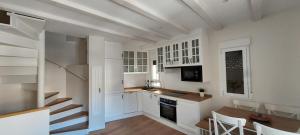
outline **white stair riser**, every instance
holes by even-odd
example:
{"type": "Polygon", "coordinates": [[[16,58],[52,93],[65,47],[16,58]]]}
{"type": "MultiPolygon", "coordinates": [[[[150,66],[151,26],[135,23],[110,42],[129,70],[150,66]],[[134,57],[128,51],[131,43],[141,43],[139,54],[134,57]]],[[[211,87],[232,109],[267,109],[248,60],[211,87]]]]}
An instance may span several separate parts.
{"type": "Polygon", "coordinates": [[[68,101],[63,102],[49,107],[50,111],[51,112],[62,108],[72,104],[73,103],[72,100],[68,100],[68,101]]]}
{"type": "Polygon", "coordinates": [[[9,75],[37,75],[37,67],[0,67],[0,76],[9,75]]]}
{"type": "Polygon", "coordinates": [[[8,76],[2,76],[0,77],[2,81],[0,82],[3,84],[12,84],[27,83],[37,83],[37,76],[35,75],[10,75],[8,76]]]}
{"type": "Polygon", "coordinates": [[[81,117],[76,119],[69,120],[64,122],[58,123],[51,125],[50,124],[50,129],[51,131],[54,130],[66,127],[77,124],[85,122],[89,119],[88,118],[87,116],[83,116],[85,117],[81,117]]]}
{"type": "Polygon", "coordinates": [[[56,95],[55,95],[46,99],[45,100],[45,104],[47,104],[57,99],[58,98],[58,94],[56,95]]]}
{"type": "Polygon", "coordinates": [[[70,110],[55,114],[50,116],[50,121],[52,121],[65,117],[69,116],[73,114],[78,113],[82,111],[83,111],[83,107],[77,107],[79,108],[75,108],[70,110]]]}
{"type": "Polygon", "coordinates": [[[88,135],[88,131],[85,129],[81,130],[67,132],[55,134],[50,134],[53,135],[88,135]]]}

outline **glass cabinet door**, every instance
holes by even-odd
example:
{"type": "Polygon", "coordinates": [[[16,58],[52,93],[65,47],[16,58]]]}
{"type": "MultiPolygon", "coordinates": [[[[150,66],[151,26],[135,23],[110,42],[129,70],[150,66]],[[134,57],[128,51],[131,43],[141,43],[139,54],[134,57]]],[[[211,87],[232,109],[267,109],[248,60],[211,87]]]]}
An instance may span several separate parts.
{"type": "Polygon", "coordinates": [[[137,52],[137,65],[136,72],[147,72],[148,61],[147,60],[147,52],[137,52]]]}
{"type": "Polygon", "coordinates": [[[199,50],[200,52],[199,47],[199,39],[194,39],[196,40],[192,40],[192,59],[191,63],[194,64],[195,63],[199,63],[200,61],[200,55],[199,50]]]}
{"type": "Polygon", "coordinates": [[[171,63],[171,55],[170,46],[165,46],[165,58],[166,62],[165,60],[166,64],[166,65],[170,65],[171,63]]]}
{"type": "Polygon", "coordinates": [[[174,63],[178,63],[179,61],[179,49],[178,44],[173,44],[173,49],[172,47],[173,51],[173,61],[174,63]]]}
{"type": "Polygon", "coordinates": [[[163,47],[161,47],[157,49],[157,60],[158,58],[157,64],[158,68],[158,72],[164,72],[163,59],[163,47]]]}
{"type": "Polygon", "coordinates": [[[188,42],[186,41],[187,42],[183,42],[182,45],[182,64],[189,64],[190,63],[189,60],[189,53],[188,42]]]}
{"type": "Polygon", "coordinates": [[[134,58],[134,52],[132,51],[123,51],[123,64],[124,72],[134,72],[134,63],[135,65],[134,58]]]}

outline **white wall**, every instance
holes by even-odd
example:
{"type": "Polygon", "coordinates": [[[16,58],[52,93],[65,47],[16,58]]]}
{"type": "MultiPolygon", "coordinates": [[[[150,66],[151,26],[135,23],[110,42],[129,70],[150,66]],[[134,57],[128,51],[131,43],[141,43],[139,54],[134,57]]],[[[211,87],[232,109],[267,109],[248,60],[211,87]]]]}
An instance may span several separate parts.
{"type": "Polygon", "coordinates": [[[46,59],[47,59],[61,65],[59,66],[46,60],[46,72],[45,76],[46,78],[45,87],[45,91],[49,92],[52,91],[59,92],[59,97],[72,97],[75,102],[79,104],[84,104],[87,109],[87,100],[86,102],[88,91],[87,93],[88,87],[86,82],[80,82],[80,80],[74,79],[74,76],[69,75],[63,67],[68,67],[66,66],[72,65],[87,64],[87,44],[86,39],[72,37],[67,40],[68,36],[62,34],[47,32],[46,35],[46,59]]]}
{"type": "MultiPolygon", "coordinates": [[[[89,107],[88,100],[88,93],[89,95],[88,88],[89,88],[88,84],[88,76],[86,76],[87,79],[85,80],[82,79],[75,76],[71,73],[67,72],[66,75],[66,87],[67,91],[66,95],[73,98],[73,103],[78,104],[82,104],[85,111],[88,111],[88,105],[89,107]]],[[[79,65],[73,66],[75,65],[71,66],[77,70],[73,70],[74,74],[77,71],[77,72],[85,74],[88,74],[88,65],[79,65]]]]}
{"type": "Polygon", "coordinates": [[[267,102],[279,104],[299,106],[300,100],[299,96],[300,94],[300,86],[299,82],[300,72],[300,36],[300,9],[281,13],[276,15],[268,16],[261,20],[256,22],[245,22],[226,27],[223,30],[210,32],[209,37],[209,46],[206,51],[210,54],[208,58],[209,64],[207,65],[211,76],[209,93],[213,94],[214,103],[216,108],[231,104],[230,97],[221,96],[219,84],[219,62],[218,47],[221,42],[246,37],[250,37],[252,41],[250,49],[250,57],[252,72],[252,79],[253,99],[262,102],[267,102]]]}
{"type": "Polygon", "coordinates": [[[25,112],[25,113],[12,116],[4,117],[0,118],[0,134],[3,135],[49,135],[49,110],[47,109],[43,109],[45,110],[40,110],[32,112],[25,112]]]}
{"type": "Polygon", "coordinates": [[[24,62],[22,57],[30,56],[35,62],[36,53],[34,53],[37,47],[38,43],[37,41],[27,38],[6,32],[0,30],[0,43],[2,47],[0,64],[1,62],[0,75],[0,115],[4,114],[23,110],[28,109],[36,108],[37,98],[37,93],[36,88],[29,90],[24,90],[22,86],[22,82],[26,82],[28,81],[32,83],[36,83],[36,79],[32,79],[32,76],[36,76],[37,70],[36,64],[30,65],[30,68],[25,66],[29,64],[24,62]],[[6,82],[1,82],[1,80],[8,80],[9,84],[4,83],[6,82]],[[14,57],[15,62],[8,60],[14,57]],[[15,46],[11,51],[8,47],[15,46]],[[19,78],[14,80],[10,81],[13,78],[19,78]],[[24,49],[26,48],[32,48],[30,49],[24,49]],[[6,64],[10,63],[10,65],[6,64]],[[28,76],[25,75],[30,75],[28,76]]]}
{"type": "Polygon", "coordinates": [[[0,84],[0,107],[0,115],[13,112],[20,111],[28,109],[31,109],[36,107],[37,95],[36,90],[33,91],[29,90],[23,90],[21,84],[0,84]]]}
{"type": "Polygon", "coordinates": [[[45,64],[45,91],[49,92],[50,91],[59,92],[58,98],[59,97],[66,97],[66,93],[67,89],[66,85],[66,72],[64,68],[59,67],[56,65],[52,63],[46,61],[45,64]]]}

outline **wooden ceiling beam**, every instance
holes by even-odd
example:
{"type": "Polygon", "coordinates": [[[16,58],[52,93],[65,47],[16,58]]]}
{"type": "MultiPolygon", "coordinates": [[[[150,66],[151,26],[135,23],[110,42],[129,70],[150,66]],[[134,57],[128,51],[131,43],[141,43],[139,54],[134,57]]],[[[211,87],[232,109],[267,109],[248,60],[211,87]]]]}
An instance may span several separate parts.
{"type": "Polygon", "coordinates": [[[99,31],[100,32],[117,36],[121,37],[145,42],[152,43],[157,42],[153,40],[146,38],[128,34],[113,30],[98,26],[99,25],[94,25],[90,24],[80,21],[68,18],[67,18],[52,14],[41,11],[36,10],[20,6],[11,4],[3,3],[5,2],[0,2],[0,8],[5,10],[13,12],[36,17],[45,19],[46,21],[49,20],[66,23],[91,30],[99,31]]]}
{"type": "Polygon", "coordinates": [[[140,4],[136,1],[132,0],[111,0],[114,2],[137,13],[153,20],[158,22],[162,24],[169,25],[175,28],[179,31],[185,34],[189,34],[190,32],[190,30],[189,30],[183,26],[172,21],[166,17],[160,15],[151,9],[140,4]]]}
{"type": "Polygon", "coordinates": [[[222,25],[215,21],[206,13],[205,9],[207,9],[207,6],[202,2],[198,0],[182,0],[183,4],[184,3],[194,12],[211,27],[217,30],[222,29],[223,27],[222,25]]]}
{"type": "Polygon", "coordinates": [[[106,13],[100,11],[77,3],[70,0],[44,0],[42,1],[47,1],[51,3],[58,4],[56,5],[61,6],[72,9],[81,13],[93,16],[105,21],[128,27],[132,29],[141,31],[146,33],[152,36],[157,37],[164,39],[170,39],[170,36],[166,35],[167,34],[160,33],[144,27],[121,19],[110,15],[106,13]]]}

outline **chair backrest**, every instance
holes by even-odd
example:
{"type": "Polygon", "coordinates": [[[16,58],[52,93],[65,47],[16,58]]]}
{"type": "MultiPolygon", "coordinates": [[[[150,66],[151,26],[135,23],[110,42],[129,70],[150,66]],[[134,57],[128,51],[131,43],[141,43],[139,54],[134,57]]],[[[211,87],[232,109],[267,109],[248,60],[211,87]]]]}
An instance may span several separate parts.
{"type": "Polygon", "coordinates": [[[231,135],[230,133],[235,129],[239,128],[239,135],[244,135],[243,127],[244,127],[246,123],[246,119],[238,118],[227,116],[217,113],[213,111],[212,113],[213,115],[214,127],[215,135],[231,135]],[[218,125],[224,130],[224,133],[219,134],[219,130],[218,125]],[[226,125],[232,126],[227,129],[226,127],[227,127],[226,125]]]}
{"type": "Polygon", "coordinates": [[[260,104],[254,101],[237,100],[233,100],[233,103],[235,108],[244,109],[246,110],[258,112],[258,111],[260,104]]]}
{"type": "Polygon", "coordinates": [[[280,105],[269,104],[265,104],[265,108],[266,108],[268,114],[279,116],[283,117],[294,118],[300,119],[300,108],[288,106],[280,105]]]}
{"type": "Polygon", "coordinates": [[[254,122],[254,125],[257,132],[257,135],[300,135],[300,134],[296,133],[293,133],[280,130],[269,127],[266,126],[258,123],[254,122]]]}

